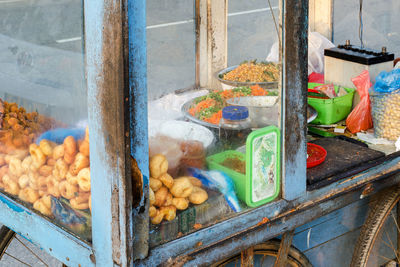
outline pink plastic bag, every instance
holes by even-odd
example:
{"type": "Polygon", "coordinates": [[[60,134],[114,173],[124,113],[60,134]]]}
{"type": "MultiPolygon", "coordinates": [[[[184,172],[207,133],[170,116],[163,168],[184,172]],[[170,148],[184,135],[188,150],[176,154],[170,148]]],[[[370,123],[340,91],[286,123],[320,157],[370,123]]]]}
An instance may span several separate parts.
{"type": "Polygon", "coordinates": [[[370,100],[368,92],[369,89],[372,85],[370,81],[369,73],[366,69],[358,76],[352,79],[353,84],[355,85],[360,96],[360,101],[359,103],[348,116],[346,120],[346,124],[351,133],[355,133],[372,128],[373,127],[373,123],[372,119],[371,112],[370,100]]]}

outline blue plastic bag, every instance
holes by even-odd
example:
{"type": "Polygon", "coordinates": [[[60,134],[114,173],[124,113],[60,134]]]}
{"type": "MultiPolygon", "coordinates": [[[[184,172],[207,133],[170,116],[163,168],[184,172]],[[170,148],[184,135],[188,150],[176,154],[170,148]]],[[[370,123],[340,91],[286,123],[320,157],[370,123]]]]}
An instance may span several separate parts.
{"type": "Polygon", "coordinates": [[[385,93],[389,93],[394,91],[400,88],[400,69],[395,69],[389,72],[383,71],[376,77],[376,82],[374,86],[374,91],[376,92],[385,93]]]}

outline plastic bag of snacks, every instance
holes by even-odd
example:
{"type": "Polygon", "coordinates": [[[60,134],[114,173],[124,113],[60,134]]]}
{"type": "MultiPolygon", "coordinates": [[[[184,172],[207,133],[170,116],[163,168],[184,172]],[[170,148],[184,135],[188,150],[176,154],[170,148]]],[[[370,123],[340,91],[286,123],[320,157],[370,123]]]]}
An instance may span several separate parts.
{"type": "Polygon", "coordinates": [[[397,69],[390,72],[381,72],[376,79],[376,83],[374,87],[370,92],[372,105],[372,113],[374,125],[375,136],[378,138],[385,138],[394,141],[400,137],[400,70],[397,69]]]}
{"type": "Polygon", "coordinates": [[[373,124],[371,113],[370,98],[368,92],[368,90],[372,85],[370,81],[369,73],[366,69],[358,76],[352,79],[352,81],[356,87],[361,99],[359,103],[353,110],[349,115],[346,120],[346,124],[349,130],[353,133],[355,133],[372,128],[373,124]]]}

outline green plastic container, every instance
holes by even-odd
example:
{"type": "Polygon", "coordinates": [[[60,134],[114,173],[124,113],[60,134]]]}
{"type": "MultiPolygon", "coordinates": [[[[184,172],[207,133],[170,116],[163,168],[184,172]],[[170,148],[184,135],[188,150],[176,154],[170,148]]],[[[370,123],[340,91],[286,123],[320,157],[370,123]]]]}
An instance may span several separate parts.
{"type": "MultiPolygon", "coordinates": [[[[343,88],[349,93],[343,96],[330,99],[321,99],[308,97],[308,104],[314,108],[318,113],[318,117],[310,123],[315,124],[329,125],[345,119],[350,112],[351,111],[355,89],[349,88],[343,88]]],[[[309,89],[322,85],[317,83],[309,83],[308,86],[309,89]]],[[[335,91],[338,92],[338,86],[335,86],[335,91]]]]}
{"type": "Polygon", "coordinates": [[[273,200],[279,195],[280,185],[280,132],[278,128],[274,126],[270,126],[253,132],[248,136],[246,143],[246,154],[237,151],[229,150],[210,156],[206,158],[207,164],[209,169],[222,171],[230,177],[235,184],[235,189],[238,198],[251,207],[259,206],[273,200]],[[246,175],[222,165],[225,160],[232,157],[246,161],[246,175]]]}

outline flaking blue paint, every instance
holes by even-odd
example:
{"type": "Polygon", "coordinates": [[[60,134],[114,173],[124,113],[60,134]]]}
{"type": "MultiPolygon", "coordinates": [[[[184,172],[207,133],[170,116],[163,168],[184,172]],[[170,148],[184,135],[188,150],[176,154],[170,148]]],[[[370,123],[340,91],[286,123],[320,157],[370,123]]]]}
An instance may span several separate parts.
{"type": "MultiPolygon", "coordinates": [[[[18,206],[14,203],[0,195],[0,201],[4,203],[11,209],[16,212],[25,212],[23,211],[27,212],[27,210],[25,210],[21,207],[18,206]]],[[[28,214],[30,214],[29,212],[28,214]]]]}

